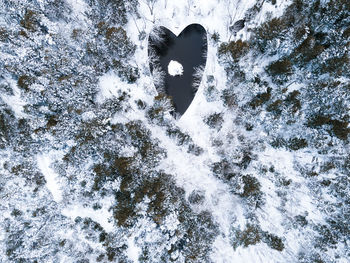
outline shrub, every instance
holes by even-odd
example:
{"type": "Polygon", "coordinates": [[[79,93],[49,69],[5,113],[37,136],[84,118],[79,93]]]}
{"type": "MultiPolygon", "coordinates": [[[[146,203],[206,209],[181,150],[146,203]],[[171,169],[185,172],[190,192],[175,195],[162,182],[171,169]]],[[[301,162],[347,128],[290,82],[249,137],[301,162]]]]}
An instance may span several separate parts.
{"type": "Polygon", "coordinates": [[[233,90],[227,89],[226,89],[222,92],[222,96],[221,96],[224,101],[224,103],[228,108],[232,108],[236,106],[237,106],[237,97],[233,90]]]}
{"type": "Polygon", "coordinates": [[[121,27],[110,27],[106,30],[105,35],[105,41],[108,46],[119,55],[120,58],[126,58],[130,56],[134,53],[136,48],[134,44],[130,41],[127,35],[125,30],[121,27]]]}
{"type": "Polygon", "coordinates": [[[308,34],[307,27],[305,24],[300,24],[302,25],[296,25],[296,27],[294,29],[294,38],[297,43],[300,43],[298,42],[303,41],[303,38],[308,34]]]}
{"type": "Polygon", "coordinates": [[[101,164],[98,164],[94,166],[93,170],[95,174],[93,187],[92,190],[97,191],[99,191],[102,187],[109,175],[110,177],[111,173],[111,172],[105,165],[101,164]]]}
{"type": "Polygon", "coordinates": [[[283,242],[282,239],[277,236],[267,232],[264,232],[263,235],[263,242],[267,244],[267,245],[273,249],[280,251],[283,251],[284,247],[285,247],[283,242]]]}
{"type": "Polygon", "coordinates": [[[147,111],[147,115],[148,119],[152,122],[156,122],[157,124],[162,126],[166,125],[166,122],[164,116],[166,112],[168,112],[172,114],[174,114],[174,105],[172,99],[172,97],[167,95],[163,93],[161,93],[154,97],[154,103],[147,111]]]}
{"type": "Polygon", "coordinates": [[[51,115],[53,116],[50,116],[48,120],[46,125],[47,129],[49,129],[57,125],[58,121],[57,121],[55,116],[51,115]]]}
{"type": "Polygon", "coordinates": [[[250,175],[245,175],[242,177],[244,185],[244,190],[241,196],[247,198],[252,197],[256,197],[261,195],[262,194],[260,190],[261,185],[260,184],[258,180],[254,177],[250,175]]]}
{"type": "Polygon", "coordinates": [[[283,242],[282,239],[275,235],[267,232],[266,231],[262,231],[259,225],[250,224],[248,223],[243,231],[239,230],[235,232],[235,238],[233,242],[233,246],[235,249],[239,246],[243,245],[245,247],[249,247],[247,246],[258,244],[259,242],[263,242],[273,249],[280,251],[283,251],[284,247],[285,247],[283,242]]]}
{"type": "Polygon", "coordinates": [[[349,122],[332,119],[328,116],[321,115],[317,115],[314,117],[309,119],[307,125],[308,126],[312,128],[316,128],[325,125],[331,125],[332,127],[332,131],[335,136],[342,140],[347,140],[348,135],[350,132],[350,128],[348,128],[349,122]]]}
{"type": "Polygon", "coordinates": [[[220,37],[218,33],[216,32],[215,32],[211,35],[211,39],[216,43],[220,40],[220,37]]]}
{"type": "Polygon", "coordinates": [[[217,93],[217,89],[216,89],[215,85],[209,84],[206,88],[204,92],[205,96],[207,101],[210,102],[215,101],[217,93]]]}
{"type": "Polygon", "coordinates": [[[291,58],[302,64],[306,63],[316,58],[323,52],[325,48],[323,45],[319,44],[315,37],[316,36],[310,35],[296,48],[295,48],[291,55],[291,58]]]}
{"type": "Polygon", "coordinates": [[[329,124],[331,120],[332,119],[328,116],[317,115],[315,116],[314,117],[309,119],[308,122],[308,126],[314,128],[327,124],[329,124]]]}
{"type": "Polygon", "coordinates": [[[308,146],[307,140],[306,140],[303,138],[291,138],[290,140],[289,138],[288,144],[288,148],[295,151],[306,147],[308,146]]]}
{"type": "Polygon", "coordinates": [[[182,240],[178,241],[176,245],[177,249],[182,250],[185,254],[186,262],[192,263],[199,262],[210,262],[208,255],[211,249],[211,244],[215,239],[218,234],[218,228],[214,221],[212,214],[208,211],[200,211],[197,215],[191,216],[182,215],[184,222],[187,226],[186,233],[182,240]]]}
{"type": "Polygon", "coordinates": [[[190,143],[188,147],[187,152],[196,155],[194,156],[198,156],[201,155],[204,151],[202,147],[201,149],[201,147],[194,144],[195,143],[190,143]]]}
{"type": "Polygon", "coordinates": [[[211,128],[220,130],[224,121],[223,118],[223,114],[221,113],[214,113],[205,118],[205,123],[211,128]]]}
{"type": "Polygon", "coordinates": [[[182,132],[179,128],[169,128],[171,127],[167,128],[166,132],[168,136],[176,139],[177,143],[177,145],[181,145],[191,143],[189,142],[193,142],[192,141],[191,137],[187,134],[182,132]]]}
{"type": "Polygon", "coordinates": [[[344,30],[344,31],[342,35],[344,38],[349,38],[350,36],[350,26],[348,27],[344,30]]]}
{"type": "Polygon", "coordinates": [[[195,190],[189,195],[188,199],[191,204],[202,204],[204,202],[205,198],[204,193],[200,191],[195,190]]]}
{"type": "Polygon", "coordinates": [[[347,140],[348,135],[350,132],[349,123],[344,121],[335,120],[331,120],[331,124],[332,124],[333,128],[332,130],[335,135],[336,136],[340,139],[343,140],[347,140]]]}
{"type": "Polygon", "coordinates": [[[267,106],[266,109],[268,112],[272,112],[274,114],[278,116],[282,113],[282,100],[280,99],[277,100],[267,106]]]}
{"type": "Polygon", "coordinates": [[[257,35],[260,39],[269,40],[271,40],[282,35],[280,34],[285,30],[287,26],[282,18],[274,18],[262,24],[258,30],[257,35]]]}
{"type": "Polygon", "coordinates": [[[74,28],[72,31],[71,36],[75,41],[78,41],[83,33],[83,30],[78,28],[74,28]]]}
{"type": "Polygon", "coordinates": [[[26,91],[29,91],[29,86],[33,84],[34,82],[34,78],[31,77],[27,75],[21,75],[18,80],[17,82],[18,86],[26,91]]]}
{"type": "Polygon", "coordinates": [[[212,164],[211,169],[216,175],[223,175],[232,170],[232,168],[227,160],[221,160],[220,162],[216,162],[212,164]]]}
{"type": "Polygon", "coordinates": [[[21,216],[23,213],[21,210],[15,208],[15,209],[12,210],[11,215],[15,217],[21,216]]]}
{"type": "Polygon", "coordinates": [[[261,52],[265,52],[267,48],[269,42],[275,39],[283,37],[283,36],[288,28],[288,25],[286,20],[282,17],[283,18],[274,18],[262,24],[259,28],[254,30],[255,35],[255,39],[254,41],[261,52]]]}
{"type": "Polygon", "coordinates": [[[40,173],[36,173],[34,177],[34,182],[36,183],[37,187],[42,186],[43,186],[47,183],[46,182],[45,176],[40,173]]]}
{"type": "Polygon", "coordinates": [[[246,131],[252,131],[254,127],[254,125],[250,123],[246,123],[245,126],[246,131]]]}
{"type": "Polygon", "coordinates": [[[278,137],[279,138],[275,138],[271,143],[271,146],[275,148],[279,148],[284,147],[288,149],[296,151],[297,150],[304,148],[308,146],[308,143],[306,139],[302,138],[296,138],[298,137],[290,138],[287,142],[285,139],[278,137]]]}
{"type": "Polygon", "coordinates": [[[251,245],[254,245],[260,242],[261,240],[261,230],[259,226],[257,225],[247,224],[245,229],[242,231],[238,230],[235,234],[235,239],[233,242],[233,246],[235,249],[239,246],[244,245],[242,246],[247,247],[251,245]]]}
{"type": "Polygon", "coordinates": [[[7,114],[10,112],[7,110],[1,110],[0,113],[0,148],[4,148],[7,143],[5,142],[11,138],[12,129],[11,120],[11,119],[15,117],[11,114],[7,114]],[[4,143],[3,145],[3,141],[5,141],[4,143]]]}
{"type": "Polygon", "coordinates": [[[340,238],[340,234],[338,231],[334,231],[331,226],[327,224],[321,225],[322,224],[317,224],[314,228],[319,234],[319,236],[315,245],[316,247],[325,248],[336,248],[340,238]]]}
{"type": "Polygon", "coordinates": [[[240,58],[247,54],[249,50],[249,46],[248,42],[245,42],[241,40],[237,40],[239,41],[232,41],[228,43],[222,43],[220,46],[218,51],[219,55],[225,55],[230,54],[234,62],[238,62],[240,58]]]}
{"type": "Polygon", "coordinates": [[[257,94],[252,100],[249,105],[254,109],[255,109],[259,106],[260,106],[266,102],[271,98],[271,93],[272,89],[268,87],[266,92],[257,94]]]}
{"type": "Polygon", "coordinates": [[[147,103],[144,101],[140,99],[139,98],[136,102],[138,109],[143,110],[147,107],[147,103]]]}
{"type": "Polygon", "coordinates": [[[292,113],[294,113],[301,109],[301,101],[297,98],[300,94],[300,92],[296,90],[288,94],[285,100],[286,105],[289,106],[291,105],[292,107],[292,113]]]}
{"type": "Polygon", "coordinates": [[[283,58],[283,59],[273,62],[268,66],[267,71],[271,76],[282,75],[288,75],[292,74],[293,68],[292,70],[292,65],[291,61],[287,58],[283,58]]]}
{"type": "Polygon", "coordinates": [[[35,12],[31,10],[27,9],[25,13],[24,17],[20,22],[21,26],[28,30],[29,31],[33,32],[37,31],[39,24],[38,18],[38,14],[35,12]]]}
{"type": "Polygon", "coordinates": [[[108,181],[113,181],[119,176],[121,179],[121,183],[120,187],[123,191],[127,188],[132,180],[132,175],[135,171],[133,165],[133,157],[111,157],[111,159],[105,159],[104,163],[96,164],[93,169],[95,175],[94,178],[94,182],[92,190],[97,191],[101,190],[104,184],[108,181]]]}
{"type": "Polygon", "coordinates": [[[250,206],[254,209],[261,207],[264,203],[263,196],[263,194],[260,189],[261,189],[261,185],[258,180],[254,177],[250,175],[245,175],[241,177],[244,185],[243,188],[243,192],[240,192],[239,194],[248,204],[250,206]]]}
{"type": "Polygon", "coordinates": [[[2,27],[0,27],[0,41],[4,42],[8,39],[9,35],[8,30],[7,32],[6,28],[2,27]]]}
{"type": "Polygon", "coordinates": [[[141,157],[143,162],[148,164],[149,168],[157,166],[161,159],[167,155],[164,149],[160,148],[157,141],[152,140],[150,130],[145,128],[141,121],[131,121],[126,124],[127,132],[131,138],[133,146],[138,149],[138,153],[141,157]]]}
{"type": "Polygon", "coordinates": [[[131,157],[116,157],[111,167],[116,170],[117,170],[120,175],[123,176],[130,174],[133,170],[132,166],[133,164],[133,158],[131,157]]]}
{"type": "Polygon", "coordinates": [[[348,69],[350,61],[350,60],[347,54],[346,53],[339,57],[333,57],[326,60],[322,65],[321,69],[321,73],[328,73],[332,75],[338,76],[342,76],[344,72],[345,73],[348,73],[348,69]]]}
{"type": "Polygon", "coordinates": [[[303,227],[307,225],[308,223],[308,222],[305,216],[299,215],[298,215],[294,217],[296,223],[303,227]]]}
{"type": "Polygon", "coordinates": [[[128,65],[123,64],[121,61],[117,60],[113,60],[113,65],[119,77],[124,81],[126,81],[131,84],[136,82],[137,80],[140,76],[138,68],[128,65]]]}
{"type": "Polygon", "coordinates": [[[246,152],[246,150],[243,154],[243,157],[240,163],[239,162],[239,167],[244,168],[242,169],[247,169],[249,165],[253,159],[251,153],[252,152],[246,152]]]}
{"type": "Polygon", "coordinates": [[[135,202],[130,191],[119,191],[115,193],[115,198],[117,202],[117,203],[113,208],[113,214],[114,218],[117,222],[117,226],[131,227],[133,223],[132,218],[136,219],[135,218],[136,213],[135,210],[135,202]]]}
{"type": "Polygon", "coordinates": [[[114,217],[118,223],[119,226],[129,227],[133,225],[134,220],[137,220],[137,211],[136,207],[138,203],[142,202],[146,195],[150,201],[148,204],[147,211],[148,216],[157,224],[161,223],[169,213],[171,205],[179,201],[180,197],[184,194],[180,189],[171,184],[172,180],[170,175],[162,173],[156,173],[154,178],[143,179],[136,179],[134,175],[127,191],[124,187],[114,194],[117,202],[115,206],[113,206],[114,217]]]}

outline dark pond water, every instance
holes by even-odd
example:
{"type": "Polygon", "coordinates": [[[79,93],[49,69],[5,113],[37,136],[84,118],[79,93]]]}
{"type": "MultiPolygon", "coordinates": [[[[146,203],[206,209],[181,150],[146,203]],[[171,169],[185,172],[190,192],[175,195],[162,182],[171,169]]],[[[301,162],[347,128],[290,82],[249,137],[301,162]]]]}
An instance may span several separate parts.
{"type": "Polygon", "coordinates": [[[202,76],[198,76],[194,77],[196,70],[200,66],[204,68],[206,63],[207,43],[207,36],[206,31],[200,24],[191,24],[182,31],[179,36],[175,36],[171,31],[164,27],[155,28],[160,38],[149,36],[149,56],[152,52],[157,56],[157,61],[151,60],[150,65],[151,72],[154,73],[154,68],[158,67],[164,75],[163,82],[162,84],[155,82],[158,92],[163,92],[172,97],[176,112],[182,115],[187,109],[191,103],[196,93],[196,87],[194,87],[194,81],[199,82],[202,76]],[[168,66],[171,60],[176,61],[182,65],[183,69],[183,74],[174,76],[169,74],[168,70],[168,66]]]}

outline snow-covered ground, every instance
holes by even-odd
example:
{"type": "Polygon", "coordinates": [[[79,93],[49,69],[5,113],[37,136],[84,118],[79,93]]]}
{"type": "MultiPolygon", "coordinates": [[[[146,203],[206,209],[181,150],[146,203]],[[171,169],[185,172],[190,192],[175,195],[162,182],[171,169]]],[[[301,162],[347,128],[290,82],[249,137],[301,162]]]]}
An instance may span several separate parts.
{"type": "Polygon", "coordinates": [[[59,177],[51,167],[50,168],[52,157],[54,155],[47,154],[43,154],[37,157],[38,166],[44,176],[45,176],[46,182],[47,187],[51,193],[53,197],[54,201],[58,202],[62,201],[62,198],[61,187],[59,183],[59,177]]]}
{"type": "MultiPolygon", "coordinates": [[[[170,0],[107,1],[67,0],[59,3],[42,1],[2,3],[10,15],[0,14],[1,68],[5,71],[0,80],[0,262],[108,262],[273,262],[347,262],[349,250],[346,238],[348,207],[344,203],[347,197],[348,143],[347,103],[338,98],[320,98],[321,104],[314,107],[315,90],[330,85],[334,94],[342,94],[346,101],[346,76],[327,82],[334,72],[322,74],[323,83],[311,84],[313,65],[308,65],[309,75],[304,74],[298,55],[291,58],[293,71],[285,82],[274,81],[267,71],[271,63],[296,52],[298,45],[308,38],[315,49],[325,51],[327,38],[320,33],[310,36],[311,31],[300,26],[299,43],[283,43],[292,29],[284,31],[281,36],[276,33],[284,24],[277,20],[294,1],[216,0],[170,0]],[[149,69],[148,38],[154,27],[165,26],[177,36],[188,24],[199,23],[206,29],[208,36],[207,67],[197,70],[204,75],[191,105],[180,119],[170,115],[171,106],[168,100],[157,93],[154,83],[163,79],[149,69]],[[260,25],[269,20],[275,22],[270,33],[275,50],[268,54],[256,49],[253,36],[260,25]],[[249,49],[236,61],[227,63],[219,52],[221,44],[233,44],[229,59],[237,55],[236,44],[249,49]],[[244,28],[236,33],[230,31],[230,26],[240,19],[246,19],[244,28]],[[312,123],[309,115],[313,109],[327,112],[312,123]],[[330,110],[329,101],[335,102],[336,114],[330,110]],[[230,94],[228,103],[225,95],[230,94]]],[[[182,75],[184,69],[180,62],[171,60],[167,72],[173,76],[182,75]]],[[[345,39],[346,31],[345,21],[340,35],[345,39]]],[[[320,71],[328,67],[322,64],[320,71]]]]}

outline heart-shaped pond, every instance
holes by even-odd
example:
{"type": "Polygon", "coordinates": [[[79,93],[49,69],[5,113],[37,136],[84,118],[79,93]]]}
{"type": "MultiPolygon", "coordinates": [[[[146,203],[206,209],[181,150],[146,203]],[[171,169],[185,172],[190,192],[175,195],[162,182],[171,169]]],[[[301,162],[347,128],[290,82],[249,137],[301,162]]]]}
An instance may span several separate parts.
{"type": "Polygon", "coordinates": [[[196,93],[202,77],[206,62],[207,46],[207,37],[206,30],[200,24],[191,24],[184,29],[178,36],[174,35],[171,31],[164,27],[160,27],[154,28],[149,38],[149,45],[148,52],[150,59],[150,68],[153,75],[156,88],[159,93],[165,93],[172,98],[175,109],[175,111],[181,115],[185,112],[190,105],[196,93]]]}

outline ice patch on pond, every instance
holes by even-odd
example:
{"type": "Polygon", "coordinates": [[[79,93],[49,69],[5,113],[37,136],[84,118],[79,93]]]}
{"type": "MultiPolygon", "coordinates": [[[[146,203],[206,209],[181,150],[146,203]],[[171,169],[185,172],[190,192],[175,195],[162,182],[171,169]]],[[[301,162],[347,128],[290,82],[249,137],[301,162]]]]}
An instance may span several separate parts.
{"type": "Polygon", "coordinates": [[[177,76],[177,75],[179,76],[183,74],[183,68],[182,64],[181,64],[178,62],[173,60],[172,59],[168,65],[168,73],[172,76],[177,76]]]}

